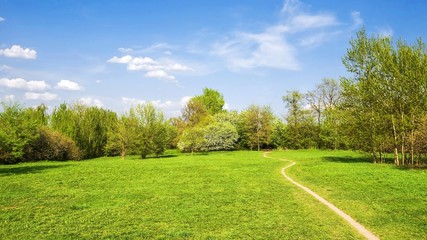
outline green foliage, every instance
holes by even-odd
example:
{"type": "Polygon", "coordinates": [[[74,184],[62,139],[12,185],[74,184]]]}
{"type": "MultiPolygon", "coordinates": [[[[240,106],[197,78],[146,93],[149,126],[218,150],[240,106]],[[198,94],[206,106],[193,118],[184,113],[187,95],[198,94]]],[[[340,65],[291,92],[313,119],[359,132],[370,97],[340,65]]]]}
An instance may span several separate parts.
{"type": "Polygon", "coordinates": [[[204,148],[209,151],[228,150],[234,150],[236,143],[238,139],[238,134],[236,129],[231,123],[227,122],[213,122],[205,127],[205,133],[204,137],[206,140],[204,148]]]}
{"type": "Polygon", "coordinates": [[[306,149],[316,147],[320,141],[318,132],[320,127],[315,125],[314,117],[309,110],[304,108],[304,95],[297,91],[293,91],[282,97],[288,110],[286,118],[287,124],[286,129],[287,147],[291,149],[306,149]]]}
{"type": "Polygon", "coordinates": [[[128,114],[124,114],[110,125],[107,131],[107,142],[104,149],[107,156],[114,156],[121,155],[123,160],[127,154],[137,154],[138,138],[138,120],[133,110],[128,114]]]}
{"type": "Polygon", "coordinates": [[[204,94],[193,97],[192,99],[194,102],[198,102],[202,104],[208,113],[209,114],[213,116],[214,115],[222,111],[225,103],[224,99],[222,94],[215,90],[207,88],[203,88],[203,93],[204,94]]]}
{"type": "Polygon", "coordinates": [[[188,126],[192,127],[205,122],[208,116],[212,116],[223,111],[223,107],[225,103],[222,94],[215,90],[207,88],[205,88],[202,95],[198,95],[191,98],[186,105],[183,110],[183,119],[187,124],[188,126]]]}
{"type": "Polygon", "coordinates": [[[274,116],[271,110],[268,106],[263,106],[251,105],[249,108],[242,112],[241,117],[242,122],[241,124],[243,141],[246,143],[248,148],[252,150],[256,149],[259,151],[262,147],[267,147],[270,143],[271,139],[272,127],[274,116]]]}
{"type": "Polygon", "coordinates": [[[195,127],[185,129],[177,145],[179,150],[183,152],[190,152],[192,153],[196,152],[205,151],[206,141],[205,134],[205,130],[204,128],[195,126],[195,127]]]}
{"type": "Polygon", "coordinates": [[[29,161],[50,160],[60,161],[69,160],[77,160],[80,158],[78,149],[74,141],[68,137],[60,133],[50,129],[46,127],[42,127],[38,129],[38,138],[33,142],[30,145],[25,152],[25,159],[29,161]]]}
{"type": "Polygon", "coordinates": [[[342,81],[344,99],[342,109],[354,115],[359,117],[350,124],[361,127],[352,128],[353,138],[359,143],[365,143],[357,147],[363,150],[371,152],[374,162],[382,161],[381,157],[388,145],[393,145],[394,151],[394,160],[397,165],[404,164],[414,164],[415,131],[418,127],[418,121],[427,114],[427,56],[427,50],[424,43],[419,39],[414,45],[409,45],[403,41],[399,41],[394,45],[391,38],[375,37],[367,37],[365,30],[360,30],[355,38],[350,41],[350,47],[343,58],[343,62],[347,69],[353,76],[342,81]],[[408,153],[411,157],[411,162],[405,158],[408,153]],[[380,159],[376,158],[379,153],[380,159]]]}
{"type": "Polygon", "coordinates": [[[72,106],[68,106],[62,103],[59,107],[54,109],[51,119],[51,127],[55,130],[60,132],[71,138],[77,145],[81,153],[82,158],[86,159],[103,156],[106,143],[107,145],[107,133],[110,126],[115,122],[117,117],[115,113],[98,107],[89,107],[84,105],[76,104],[72,106]]]}
{"type": "Polygon", "coordinates": [[[168,122],[164,118],[163,113],[155,108],[152,104],[146,104],[142,105],[138,105],[133,109],[131,109],[131,115],[135,115],[137,122],[137,132],[138,130],[137,139],[137,148],[142,158],[144,158],[150,154],[154,154],[157,156],[161,155],[166,149],[169,145],[171,136],[171,128],[168,122]]]}
{"type": "Polygon", "coordinates": [[[40,125],[39,119],[34,118],[31,114],[32,110],[26,110],[17,104],[7,105],[3,103],[3,112],[0,113],[0,163],[7,164],[15,163],[24,160],[24,155],[26,148],[28,148],[32,142],[38,138],[38,132],[37,130],[40,125]]]}
{"type": "Polygon", "coordinates": [[[289,140],[288,131],[287,133],[287,128],[284,122],[279,119],[275,118],[273,124],[273,128],[271,138],[271,142],[275,148],[283,149],[287,149],[289,146],[288,142],[289,140]]]}

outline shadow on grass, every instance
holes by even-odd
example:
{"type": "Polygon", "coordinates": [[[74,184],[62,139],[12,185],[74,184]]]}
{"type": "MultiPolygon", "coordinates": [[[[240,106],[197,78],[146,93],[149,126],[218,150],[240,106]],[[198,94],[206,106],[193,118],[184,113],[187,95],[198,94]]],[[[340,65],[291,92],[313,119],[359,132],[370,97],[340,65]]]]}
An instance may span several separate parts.
{"type": "Polygon", "coordinates": [[[22,174],[30,174],[39,173],[46,170],[60,168],[71,166],[71,165],[67,164],[69,165],[48,166],[16,166],[5,168],[0,168],[0,176],[4,176],[22,174]]]}
{"type": "Polygon", "coordinates": [[[158,159],[167,158],[171,158],[178,157],[178,155],[172,154],[167,154],[169,155],[154,156],[148,156],[144,159],[158,159]]]}
{"type": "Polygon", "coordinates": [[[368,157],[357,157],[357,158],[349,156],[344,157],[326,156],[327,157],[322,157],[322,160],[329,161],[329,162],[346,163],[372,163],[372,159],[368,157]]]}

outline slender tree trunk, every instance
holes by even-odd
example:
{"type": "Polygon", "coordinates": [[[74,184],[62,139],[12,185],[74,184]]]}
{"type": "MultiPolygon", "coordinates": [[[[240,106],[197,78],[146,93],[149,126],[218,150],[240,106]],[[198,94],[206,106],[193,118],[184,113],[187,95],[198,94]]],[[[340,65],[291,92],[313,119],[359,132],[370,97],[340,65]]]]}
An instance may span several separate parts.
{"type": "Polygon", "coordinates": [[[402,135],[402,139],[401,150],[402,158],[401,162],[403,166],[404,165],[406,164],[405,153],[405,149],[403,137],[402,135]]]}
{"type": "Polygon", "coordinates": [[[398,139],[397,135],[396,126],[395,120],[393,114],[392,116],[392,125],[393,129],[394,143],[394,163],[397,165],[399,165],[399,161],[398,148],[397,149],[398,143],[398,139]]]}
{"type": "Polygon", "coordinates": [[[410,152],[411,156],[411,164],[413,167],[414,163],[414,150],[415,138],[415,134],[414,132],[416,131],[412,130],[411,131],[411,154],[410,152]]]}

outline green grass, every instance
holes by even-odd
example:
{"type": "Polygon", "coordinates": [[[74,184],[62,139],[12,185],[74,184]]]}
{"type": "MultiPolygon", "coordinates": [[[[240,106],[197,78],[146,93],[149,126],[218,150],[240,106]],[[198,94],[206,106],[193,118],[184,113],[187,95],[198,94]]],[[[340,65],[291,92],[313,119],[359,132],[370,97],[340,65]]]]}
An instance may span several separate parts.
{"type": "Polygon", "coordinates": [[[273,152],[271,156],[294,160],[298,163],[287,171],[291,177],[310,188],[356,219],[382,239],[426,239],[427,233],[427,171],[422,169],[406,169],[384,164],[371,164],[368,159],[359,153],[339,151],[324,151],[307,150],[299,151],[273,152]]]}
{"type": "MultiPolygon", "coordinates": [[[[308,195],[285,180],[280,174],[280,170],[285,164],[281,161],[262,158],[262,153],[252,152],[228,152],[194,156],[173,154],[165,158],[141,160],[136,157],[123,160],[116,158],[103,158],[78,162],[39,162],[0,167],[0,239],[197,239],[361,239],[360,235],[345,222],[308,195]]],[[[318,180],[316,168],[310,170],[310,165],[308,161],[290,171],[295,178],[309,183],[314,182],[311,186],[329,198],[336,198],[340,204],[347,198],[333,192],[335,188],[342,189],[341,185],[348,180],[344,172],[340,178],[330,180],[335,183],[324,189],[321,185],[328,180],[318,180]]],[[[378,168],[388,171],[395,171],[403,175],[417,174],[423,177],[419,181],[425,180],[425,176],[418,172],[397,170],[389,167],[372,165],[372,169],[378,168]]],[[[369,209],[369,217],[362,214],[356,215],[367,223],[375,223],[380,220],[369,218],[377,209],[369,209]]],[[[425,202],[416,198],[417,204],[415,210],[425,208],[425,202]]],[[[400,199],[409,205],[413,199],[400,199]]],[[[382,202],[385,206],[395,204],[392,202],[382,202]]],[[[325,161],[325,165],[341,164],[325,161]]],[[[373,229],[382,229],[372,224],[373,229]]]]}

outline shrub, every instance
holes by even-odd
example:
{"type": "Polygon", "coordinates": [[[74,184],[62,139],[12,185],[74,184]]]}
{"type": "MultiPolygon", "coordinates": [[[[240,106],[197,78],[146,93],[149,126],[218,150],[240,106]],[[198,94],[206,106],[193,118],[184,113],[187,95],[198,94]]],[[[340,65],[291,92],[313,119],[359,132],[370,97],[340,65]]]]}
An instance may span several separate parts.
{"type": "Polygon", "coordinates": [[[39,130],[39,136],[33,143],[29,145],[25,152],[25,160],[28,161],[51,160],[57,160],[61,161],[70,160],[76,160],[80,159],[80,155],[79,150],[76,145],[74,141],[70,138],[64,135],[59,132],[53,130],[46,127],[40,127],[39,130]]]}

